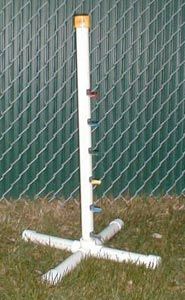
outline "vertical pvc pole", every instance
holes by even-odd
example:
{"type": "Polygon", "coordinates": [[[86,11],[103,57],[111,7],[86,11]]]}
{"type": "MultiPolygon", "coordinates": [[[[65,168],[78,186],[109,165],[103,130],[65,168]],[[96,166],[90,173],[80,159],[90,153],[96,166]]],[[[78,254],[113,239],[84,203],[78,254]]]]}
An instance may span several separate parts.
{"type": "Polygon", "coordinates": [[[93,213],[90,209],[90,207],[93,203],[93,189],[89,179],[92,177],[92,157],[89,152],[89,148],[91,148],[91,128],[88,123],[88,119],[92,118],[91,117],[90,106],[90,99],[87,94],[87,90],[90,89],[90,79],[89,56],[89,39],[90,17],[87,15],[74,16],[74,27],[76,28],[77,56],[78,96],[78,111],[79,133],[79,141],[80,163],[80,181],[81,203],[81,214],[82,236],[83,240],[91,240],[90,233],[94,231],[93,217],[93,213]]]}

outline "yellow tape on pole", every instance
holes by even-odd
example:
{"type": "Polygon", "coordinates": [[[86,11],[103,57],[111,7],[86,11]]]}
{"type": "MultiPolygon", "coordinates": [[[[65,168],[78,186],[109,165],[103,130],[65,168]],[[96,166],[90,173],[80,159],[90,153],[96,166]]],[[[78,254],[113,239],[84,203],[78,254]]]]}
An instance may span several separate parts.
{"type": "Polygon", "coordinates": [[[74,27],[77,28],[90,28],[90,16],[88,15],[78,15],[74,17],[74,27]]]}

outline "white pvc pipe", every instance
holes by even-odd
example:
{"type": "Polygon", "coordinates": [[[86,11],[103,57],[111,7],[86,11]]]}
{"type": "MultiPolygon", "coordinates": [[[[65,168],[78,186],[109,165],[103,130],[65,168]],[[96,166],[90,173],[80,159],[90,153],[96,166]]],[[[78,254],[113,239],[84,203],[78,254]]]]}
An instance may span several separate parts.
{"type": "Polygon", "coordinates": [[[158,256],[152,255],[144,255],[136,253],[114,249],[102,246],[94,246],[96,247],[91,247],[89,250],[88,256],[93,256],[99,258],[112,260],[118,262],[122,262],[133,263],[139,265],[144,265],[148,268],[150,268],[154,269],[160,264],[161,260],[162,259],[158,256]]]}
{"type": "Polygon", "coordinates": [[[63,250],[75,252],[76,251],[80,248],[80,242],[76,240],[74,240],[64,239],[48,235],[39,233],[35,232],[37,231],[28,230],[24,230],[22,234],[22,238],[26,241],[30,241],[35,243],[37,244],[41,244],[43,245],[52,247],[63,250]]]}
{"type": "Polygon", "coordinates": [[[57,237],[39,233],[31,230],[26,230],[22,233],[22,237],[25,241],[29,241],[63,250],[71,251],[73,254],[56,267],[50,270],[42,276],[42,281],[45,281],[53,285],[57,284],[63,277],[65,275],[75,268],[86,256],[92,256],[104,259],[108,259],[119,262],[127,262],[144,265],[148,268],[155,268],[160,264],[161,260],[160,256],[150,255],[146,255],[104,247],[102,244],[113,237],[121,229],[124,224],[122,220],[116,219],[109,224],[105,229],[101,231],[99,235],[92,237],[92,233],[94,232],[93,213],[90,208],[93,203],[93,193],[92,182],[90,182],[90,178],[92,178],[92,156],[88,149],[92,148],[91,135],[91,128],[87,122],[91,118],[90,113],[90,98],[86,91],[90,89],[89,54],[89,31],[90,23],[89,16],[75,16],[75,22],[77,46],[77,64],[78,86],[78,110],[79,132],[80,171],[81,206],[82,237],[79,241],[59,238],[57,237]]]}
{"type": "Polygon", "coordinates": [[[124,224],[124,222],[120,219],[116,219],[110,223],[105,229],[101,231],[98,235],[100,238],[102,243],[104,243],[106,241],[110,240],[116,233],[120,231],[124,224]]]}
{"type": "Polygon", "coordinates": [[[91,240],[90,233],[94,231],[93,216],[93,212],[91,212],[90,207],[93,203],[93,190],[92,185],[89,180],[90,177],[92,177],[92,157],[88,150],[88,149],[92,147],[91,136],[91,128],[88,123],[88,119],[92,118],[91,117],[90,108],[90,99],[87,94],[87,90],[90,89],[90,81],[89,58],[89,28],[86,22],[89,20],[89,16],[79,16],[74,17],[81,21],[76,26],[77,56],[77,66],[78,88],[78,111],[79,133],[79,141],[80,163],[80,180],[81,202],[81,212],[82,234],[82,238],[85,240],[91,240]]]}
{"type": "Polygon", "coordinates": [[[79,251],[77,251],[56,267],[55,268],[50,270],[45,274],[42,277],[42,281],[46,282],[52,285],[54,285],[61,281],[63,277],[74,269],[81,261],[81,260],[85,258],[85,256],[83,252],[79,251]]]}

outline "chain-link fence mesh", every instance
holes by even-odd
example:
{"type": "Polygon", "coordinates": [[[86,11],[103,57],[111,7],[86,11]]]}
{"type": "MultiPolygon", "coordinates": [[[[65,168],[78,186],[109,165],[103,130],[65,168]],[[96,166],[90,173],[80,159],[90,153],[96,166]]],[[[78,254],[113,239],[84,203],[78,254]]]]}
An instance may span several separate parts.
{"type": "Polygon", "coordinates": [[[139,194],[155,195],[160,194],[185,194],[185,0],[124,0],[97,0],[91,1],[73,0],[69,1],[59,0],[0,0],[0,198],[12,198],[48,196],[52,199],[63,196],[66,200],[79,196],[78,126],[77,117],[77,84],[75,31],[73,27],[73,15],[80,13],[87,13],[91,15],[92,23],[90,34],[91,88],[99,92],[100,98],[96,103],[92,103],[92,118],[99,121],[100,127],[93,130],[93,147],[99,149],[99,156],[93,156],[93,175],[102,179],[102,186],[95,191],[97,198],[113,196],[115,198],[128,195],[133,197],[139,194]]]}

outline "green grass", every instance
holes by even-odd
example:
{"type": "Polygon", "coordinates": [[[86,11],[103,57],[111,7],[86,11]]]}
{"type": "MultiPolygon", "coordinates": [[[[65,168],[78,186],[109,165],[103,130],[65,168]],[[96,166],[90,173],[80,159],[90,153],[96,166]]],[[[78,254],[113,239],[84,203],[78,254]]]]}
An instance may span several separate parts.
{"type": "Polygon", "coordinates": [[[125,226],[107,245],[118,248],[146,254],[156,254],[162,256],[162,264],[154,271],[141,266],[94,259],[85,260],[71,273],[64,278],[61,283],[54,287],[42,284],[40,280],[41,275],[65,259],[70,253],[21,241],[21,234],[23,230],[28,228],[42,232],[68,238],[79,238],[81,233],[80,224],[80,208],[78,203],[72,202],[63,205],[61,200],[50,203],[43,199],[33,202],[24,200],[17,202],[0,201],[0,300],[9,299],[13,300],[24,299],[28,300],[63,299],[77,300],[88,299],[94,300],[121,299],[133,300],[138,299],[152,299],[161,300],[172,299],[176,300],[185,299],[185,198],[162,198],[157,200],[149,198],[139,198],[131,202],[117,201],[102,201],[103,213],[95,217],[96,232],[100,231],[112,220],[118,217],[124,220],[125,226]],[[163,236],[159,239],[152,236],[157,232],[163,236]]]}

